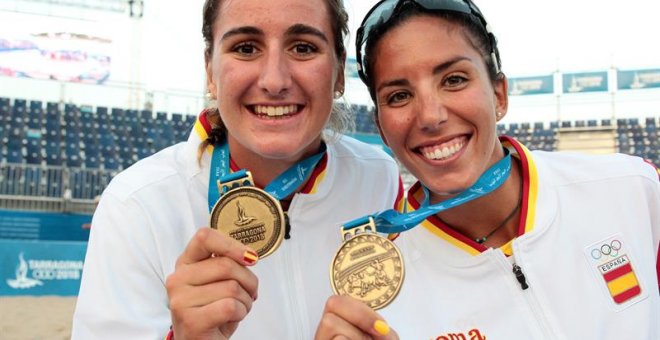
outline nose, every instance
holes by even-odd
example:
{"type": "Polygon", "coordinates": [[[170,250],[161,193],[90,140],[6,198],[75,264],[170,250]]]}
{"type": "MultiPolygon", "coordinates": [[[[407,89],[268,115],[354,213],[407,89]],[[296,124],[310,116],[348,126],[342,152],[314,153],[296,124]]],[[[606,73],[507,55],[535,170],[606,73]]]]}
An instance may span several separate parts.
{"type": "Polygon", "coordinates": [[[286,57],[282,51],[270,51],[264,58],[260,75],[258,85],[267,95],[274,97],[279,97],[286,93],[292,83],[292,79],[286,57]]]}
{"type": "Polygon", "coordinates": [[[448,118],[448,112],[446,106],[436,93],[427,93],[419,97],[417,108],[417,126],[422,130],[431,132],[436,130],[442,126],[444,122],[446,122],[448,118]]]}

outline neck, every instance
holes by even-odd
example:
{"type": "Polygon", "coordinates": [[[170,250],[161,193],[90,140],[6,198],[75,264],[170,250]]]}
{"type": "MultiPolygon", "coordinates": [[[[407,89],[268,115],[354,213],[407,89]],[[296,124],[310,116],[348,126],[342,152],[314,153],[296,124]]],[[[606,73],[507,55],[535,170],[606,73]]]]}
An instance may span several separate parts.
{"type": "Polygon", "coordinates": [[[499,247],[517,236],[520,214],[520,209],[515,210],[521,202],[522,188],[522,177],[519,162],[513,156],[510,176],[503,185],[491,193],[467,203],[442,212],[436,216],[453,229],[473,240],[482,238],[490,233],[504,222],[502,226],[491,235],[487,239],[483,244],[493,247],[499,247]]]}
{"type": "MultiPolygon", "coordinates": [[[[321,144],[320,138],[303,150],[293,155],[282,157],[269,157],[255,152],[247,148],[229,136],[228,139],[231,157],[240,168],[249,170],[251,173],[256,186],[263,188],[265,187],[281,174],[300,161],[317,153],[321,144]]],[[[306,185],[306,181],[299,186],[296,192],[306,185]]]]}

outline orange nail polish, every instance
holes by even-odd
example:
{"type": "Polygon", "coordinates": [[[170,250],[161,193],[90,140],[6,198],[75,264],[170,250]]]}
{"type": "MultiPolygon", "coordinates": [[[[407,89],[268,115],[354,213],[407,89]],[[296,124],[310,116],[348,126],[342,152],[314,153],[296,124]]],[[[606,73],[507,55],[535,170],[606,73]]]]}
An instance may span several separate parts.
{"type": "Polygon", "coordinates": [[[244,262],[249,265],[256,263],[258,259],[258,254],[251,250],[246,250],[243,258],[244,262]]]}

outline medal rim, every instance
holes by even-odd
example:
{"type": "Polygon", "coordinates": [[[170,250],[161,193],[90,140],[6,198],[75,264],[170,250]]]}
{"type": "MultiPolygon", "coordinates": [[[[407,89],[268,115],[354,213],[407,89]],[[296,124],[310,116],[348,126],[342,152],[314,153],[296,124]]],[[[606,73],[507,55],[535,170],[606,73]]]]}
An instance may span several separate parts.
{"type": "Polygon", "coordinates": [[[253,249],[258,253],[260,259],[266,257],[271,254],[277,249],[278,249],[284,238],[286,223],[284,215],[284,212],[280,203],[277,199],[267,192],[257,187],[251,186],[241,186],[230,190],[223,194],[214,205],[211,211],[209,225],[212,229],[220,231],[229,236],[224,230],[219,229],[216,222],[217,218],[214,219],[214,215],[216,214],[216,210],[220,211],[220,204],[226,201],[233,199],[242,191],[252,191],[263,197],[274,207],[281,222],[279,230],[280,230],[272,247],[271,247],[262,254],[257,249],[253,249]]]}
{"type": "MultiPolygon", "coordinates": [[[[344,294],[364,302],[374,310],[379,310],[389,305],[398,295],[405,279],[405,264],[401,252],[393,241],[376,233],[369,232],[356,235],[347,240],[343,241],[341,245],[333,257],[332,263],[330,267],[330,280],[333,291],[336,295],[340,295],[343,293],[338,290],[333,273],[337,262],[337,258],[344,247],[356,239],[362,237],[374,236],[382,239],[391,244],[401,262],[401,278],[399,282],[396,286],[395,292],[384,302],[380,304],[372,306],[367,301],[355,297],[351,294],[346,292],[344,294]]],[[[375,243],[370,241],[369,241],[369,243],[375,243]]]]}

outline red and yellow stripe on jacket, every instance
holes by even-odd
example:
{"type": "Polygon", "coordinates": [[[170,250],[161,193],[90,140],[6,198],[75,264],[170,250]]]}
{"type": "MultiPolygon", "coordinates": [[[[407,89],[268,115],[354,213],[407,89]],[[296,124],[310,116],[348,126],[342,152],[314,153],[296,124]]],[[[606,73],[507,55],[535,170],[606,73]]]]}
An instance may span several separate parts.
{"type": "MultiPolygon", "coordinates": [[[[405,193],[401,177],[399,175],[398,191],[397,196],[394,203],[393,209],[400,212],[404,211],[406,204],[405,193]]],[[[399,233],[393,233],[387,235],[387,238],[392,241],[396,239],[401,234],[399,233]]]]}
{"type": "MultiPolygon", "coordinates": [[[[534,222],[536,211],[536,203],[538,191],[538,175],[536,167],[529,150],[513,138],[506,136],[500,136],[500,143],[509,150],[511,155],[519,160],[521,165],[523,184],[521,209],[518,232],[518,236],[531,231],[534,226],[534,222]]],[[[433,214],[422,222],[422,226],[434,234],[457,247],[473,255],[479,254],[488,248],[463,235],[454,230],[445,224],[433,214]]],[[[412,186],[408,192],[407,205],[407,211],[413,211],[418,209],[420,205],[419,199],[422,195],[421,183],[417,182],[412,186]]],[[[511,241],[500,247],[506,255],[512,255],[512,250],[511,241]]]]}
{"type": "MultiPolygon", "coordinates": [[[[308,194],[315,194],[319,185],[325,177],[327,164],[327,153],[325,153],[312,172],[308,181],[299,193],[308,194]]],[[[206,116],[206,110],[201,112],[193,128],[194,132],[200,137],[200,142],[206,140],[211,129],[211,125],[206,116]]],[[[234,172],[241,169],[230,157],[230,170],[234,172]]],[[[213,145],[209,145],[206,151],[210,154],[212,154],[214,149],[213,145]]]]}

